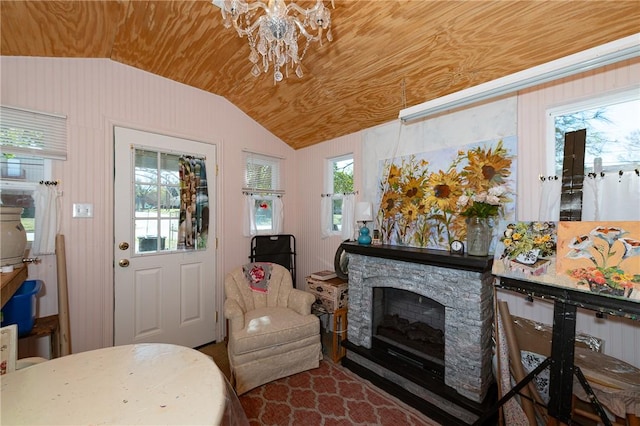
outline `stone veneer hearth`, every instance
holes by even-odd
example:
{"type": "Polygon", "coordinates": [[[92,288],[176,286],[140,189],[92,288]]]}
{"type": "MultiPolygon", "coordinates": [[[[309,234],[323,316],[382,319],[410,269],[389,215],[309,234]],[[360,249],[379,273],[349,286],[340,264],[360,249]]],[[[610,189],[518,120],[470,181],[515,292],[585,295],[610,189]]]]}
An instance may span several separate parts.
{"type": "MultiPolygon", "coordinates": [[[[482,402],[493,382],[491,363],[492,352],[493,291],[490,259],[464,256],[454,256],[442,251],[385,246],[360,246],[343,244],[349,256],[349,285],[348,340],[350,344],[371,349],[373,287],[388,287],[407,290],[437,301],[445,307],[445,336],[444,383],[465,398],[475,402],[482,402]]],[[[408,389],[415,389],[414,384],[400,378],[396,383],[408,389]]],[[[355,353],[351,355],[352,361],[363,363],[361,357],[355,353]]],[[[396,374],[382,374],[388,378],[396,374]]],[[[346,358],[351,358],[348,350],[346,358]]]]}

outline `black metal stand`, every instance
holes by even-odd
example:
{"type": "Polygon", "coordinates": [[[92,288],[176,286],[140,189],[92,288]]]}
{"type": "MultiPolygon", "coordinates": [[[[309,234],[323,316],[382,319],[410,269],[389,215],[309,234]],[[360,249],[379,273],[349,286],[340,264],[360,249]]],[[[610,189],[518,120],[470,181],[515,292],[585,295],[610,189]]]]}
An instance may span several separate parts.
{"type": "Polygon", "coordinates": [[[612,426],[603,408],[579,367],[574,365],[575,337],[577,307],[557,299],[554,304],[554,314],[550,370],[550,384],[549,391],[550,395],[548,410],[549,415],[568,424],[571,424],[573,385],[573,375],[575,374],[588,396],[592,406],[601,419],[605,426],[612,426]]]}
{"type": "Polygon", "coordinates": [[[492,410],[477,420],[474,425],[483,425],[486,420],[497,412],[501,406],[515,395],[546,368],[550,367],[549,402],[547,408],[549,415],[567,424],[573,424],[571,420],[573,388],[573,376],[575,375],[586,393],[593,408],[606,426],[612,425],[602,406],[579,367],[574,365],[576,315],[578,306],[588,309],[638,320],[640,316],[640,303],[605,297],[531,282],[502,278],[497,286],[501,288],[526,294],[554,300],[554,314],[551,355],[500,399],[492,410]]]}

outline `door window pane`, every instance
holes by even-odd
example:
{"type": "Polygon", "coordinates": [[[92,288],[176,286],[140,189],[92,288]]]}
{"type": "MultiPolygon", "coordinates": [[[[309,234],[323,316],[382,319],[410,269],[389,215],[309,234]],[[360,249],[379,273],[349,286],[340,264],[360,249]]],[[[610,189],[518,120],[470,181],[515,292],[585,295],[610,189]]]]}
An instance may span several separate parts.
{"type": "MultiPolygon", "coordinates": [[[[180,163],[181,155],[140,149],[135,149],[135,168],[134,172],[135,180],[134,185],[135,199],[134,216],[136,253],[152,252],[174,250],[178,250],[178,235],[180,223],[181,207],[184,212],[188,200],[181,200],[180,163]]],[[[208,195],[200,194],[199,205],[206,205],[208,195]]],[[[203,249],[207,246],[203,240],[196,246],[203,249]]]]}

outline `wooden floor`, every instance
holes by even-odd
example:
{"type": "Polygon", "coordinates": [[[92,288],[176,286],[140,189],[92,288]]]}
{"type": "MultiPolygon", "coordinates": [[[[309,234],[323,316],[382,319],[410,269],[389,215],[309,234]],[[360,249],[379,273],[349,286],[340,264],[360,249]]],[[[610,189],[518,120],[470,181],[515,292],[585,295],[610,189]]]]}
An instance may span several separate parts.
{"type": "Polygon", "coordinates": [[[226,377],[230,380],[230,370],[226,346],[225,342],[208,344],[197,348],[196,349],[203,353],[212,357],[214,361],[226,377]]]}

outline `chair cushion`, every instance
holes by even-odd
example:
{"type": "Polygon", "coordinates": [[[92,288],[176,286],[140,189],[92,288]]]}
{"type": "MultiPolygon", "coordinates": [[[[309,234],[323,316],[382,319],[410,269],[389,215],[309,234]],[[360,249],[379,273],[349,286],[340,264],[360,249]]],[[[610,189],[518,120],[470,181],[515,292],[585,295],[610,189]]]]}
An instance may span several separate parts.
{"type": "Polygon", "coordinates": [[[310,337],[319,335],[319,319],[314,315],[301,315],[288,308],[278,307],[270,307],[266,308],[259,308],[245,313],[245,328],[239,332],[235,332],[229,337],[234,341],[230,344],[235,354],[241,354],[298,341],[310,337]]]}

